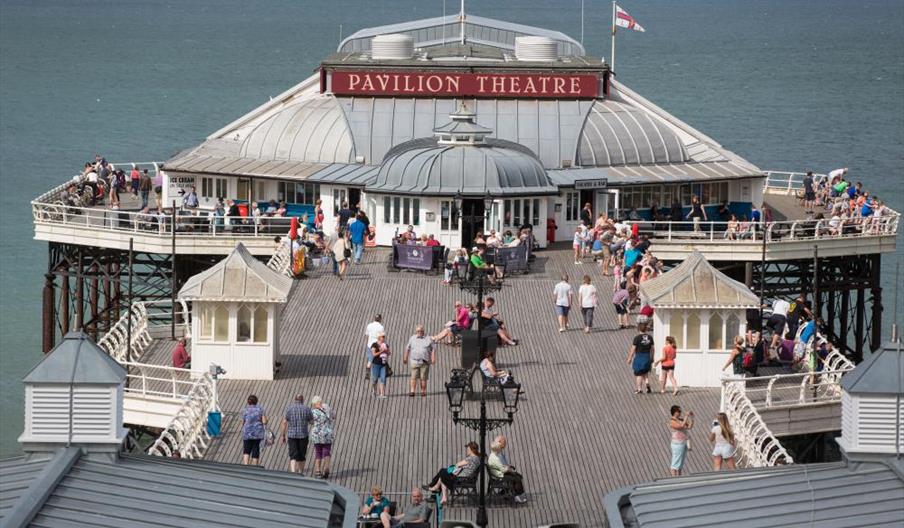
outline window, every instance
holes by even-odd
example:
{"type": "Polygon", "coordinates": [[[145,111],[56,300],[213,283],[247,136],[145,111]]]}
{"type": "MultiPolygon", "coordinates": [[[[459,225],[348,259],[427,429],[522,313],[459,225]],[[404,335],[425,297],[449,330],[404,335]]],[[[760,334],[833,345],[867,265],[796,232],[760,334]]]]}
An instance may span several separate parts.
{"type": "Polygon", "coordinates": [[[401,203],[401,197],[393,197],[393,223],[398,224],[400,223],[401,203]]]}
{"type": "Polygon", "coordinates": [[[214,314],[212,306],[204,306],[200,312],[200,340],[210,340],[213,338],[214,328],[214,314]]]}
{"type": "Polygon", "coordinates": [[[387,196],[383,200],[383,217],[384,223],[391,223],[391,198],[387,196]]]}
{"type": "Polygon", "coordinates": [[[404,224],[410,224],[410,198],[403,198],[402,219],[404,224]]]}
{"type": "Polygon", "coordinates": [[[201,180],[201,198],[219,198],[227,196],[227,180],[224,178],[202,177],[201,180]]]}
{"type": "Polygon", "coordinates": [[[692,311],[686,320],[686,327],[687,337],[686,348],[690,350],[700,350],[700,326],[701,322],[696,312],[697,311],[692,311]]]}
{"type": "Polygon", "coordinates": [[[701,203],[706,204],[720,204],[729,200],[729,182],[718,182],[714,183],[707,183],[701,184],[701,203]]]}
{"type": "Polygon", "coordinates": [[[259,305],[254,311],[253,326],[253,341],[256,343],[266,343],[268,335],[268,315],[267,310],[263,305],[259,305]]]}
{"type": "Polygon", "coordinates": [[[420,211],[420,201],[417,197],[412,200],[412,224],[416,226],[420,225],[419,221],[420,211]]]}
{"type": "Polygon", "coordinates": [[[691,185],[685,184],[680,186],[680,195],[681,205],[686,207],[690,206],[691,202],[691,185]]]}
{"type": "Polygon", "coordinates": [[[540,199],[533,199],[533,207],[532,211],[531,224],[536,228],[539,224],[539,219],[540,199]]]}
{"type": "Polygon", "coordinates": [[[513,207],[514,212],[513,215],[513,225],[518,226],[522,224],[521,219],[521,200],[514,200],[513,207]]]}
{"type": "Polygon", "coordinates": [[[579,192],[566,192],[566,221],[575,221],[579,220],[580,200],[579,192]]]}
{"type": "Polygon", "coordinates": [[[510,226],[512,218],[511,214],[512,200],[504,200],[503,205],[503,210],[504,214],[503,219],[503,226],[510,226]]]}
{"type": "Polygon", "coordinates": [[[227,180],[223,178],[214,178],[215,185],[216,197],[228,197],[227,184],[227,180]]]}
{"type": "Polygon", "coordinates": [[[680,314],[673,313],[670,318],[669,327],[669,334],[676,339],[676,347],[680,350],[683,346],[684,324],[684,319],[680,314]]]}
{"type": "Polygon", "coordinates": [[[713,313],[709,319],[708,346],[708,350],[724,350],[723,329],[722,319],[719,314],[713,313]]]}
{"type": "Polygon", "coordinates": [[[458,212],[453,201],[440,201],[441,223],[440,230],[458,230],[458,212]]]}
{"type": "Polygon", "coordinates": [[[333,205],[334,207],[333,211],[336,215],[341,208],[342,208],[342,204],[347,201],[345,189],[333,189],[333,205]]]}
{"type": "Polygon", "coordinates": [[[252,313],[250,308],[246,306],[242,306],[238,311],[237,318],[237,342],[247,342],[251,340],[252,313]]]}
{"type": "MultiPolygon", "coordinates": [[[[320,191],[319,184],[297,182],[279,181],[277,184],[277,200],[284,201],[288,203],[313,205],[319,197],[320,191]]],[[[266,199],[262,191],[258,198],[260,201],[266,199]]]]}
{"type": "Polygon", "coordinates": [[[743,334],[740,324],[739,318],[735,314],[731,314],[726,320],[726,339],[731,339],[735,336],[743,334]]]}
{"type": "Polygon", "coordinates": [[[201,197],[213,197],[213,178],[206,177],[202,177],[201,182],[202,183],[201,188],[201,197]]]}
{"type": "Polygon", "coordinates": [[[224,342],[229,340],[229,312],[223,305],[216,308],[214,315],[214,340],[218,342],[224,342]]]}
{"type": "Polygon", "coordinates": [[[675,191],[676,187],[672,185],[664,185],[662,191],[662,195],[660,203],[660,207],[670,207],[676,195],[675,191]]]}

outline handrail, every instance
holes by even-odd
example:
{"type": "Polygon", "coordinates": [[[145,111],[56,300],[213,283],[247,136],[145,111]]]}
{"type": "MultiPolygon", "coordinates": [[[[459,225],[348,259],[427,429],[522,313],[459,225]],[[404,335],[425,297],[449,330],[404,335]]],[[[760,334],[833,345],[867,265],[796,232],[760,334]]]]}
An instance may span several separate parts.
{"type": "Polygon", "coordinates": [[[841,396],[840,383],[841,377],[852,369],[846,368],[840,370],[779,374],[768,376],[746,377],[744,392],[757,409],[769,409],[795,406],[795,407],[839,401],[841,396]],[[789,397],[783,398],[777,398],[783,390],[789,397]],[[759,387],[759,382],[766,383],[766,387],[759,387]],[[762,405],[755,403],[762,401],[762,405]]]}
{"type": "Polygon", "coordinates": [[[117,323],[96,343],[112,357],[120,363],[138,360],[149,348],[153,340],[150,331],[153,327],[157,327],[170,324],[171,317],[181,317],[182,321],[179,325],[184,337],[190,338],[190,312],[185,301],[177,298],[180,308],[174,314],[171,310],[171,300],[145,301],[135,302],[129,310],[121,316],[117,323]],[[131,347],[128,346],[129,324],[131,318],[131,347]],[[170,307],[169,311],[157,307],[162,306],[170,307]],[[160,320],[165,321],[160,323],[153,323],[160,320]]]}
{"type": "Polygon", "coordinates": [[[732,378],[723,378],[722,387],[722,394],[723,410],[727,416],[735,434],[738,464],[750,467],[768,467],[777,465],[794,463],[792,458],[765,424],[753,404],[745,393],[745,378],[732,378]]]}
{"type": "MultiPolygon", "coordinates": [[[[131,211],[70,206],[60,203],[44,203],[36,200],[32,202],[33,221],[37,224],[72,226],[82,229],[87,229],[128,233],[143,236],[157,236],[169,238],[173,235],[173,217],[167,214],[159,215],[155,212],[146,213],[131,211]]],[[[247,237],[260,238],[286,234],[291,224],[291,217],[272,217],[216,216],[209,214],[194,213],[188,214],[184,210],[176,216],[175,237],[180,238],[215,237],[247,237]]]]}
{"type": "Polygon", "coordinates": [[[747,243],[761,242],[764,235],[769,243],[779,243],[818,240],[831,240],[896,235],[901,213],[893,212],[885,216],[861,218],[857,217],[840,220],[836,226],[832,226],[830,220],[818,219],[771,222],[764,227],[762,223],[748,223],[748,229],[738,229],[733,232],[729,232],[729,222],[719,221],[708,221],[698,222],[688,221],[654,220],[624,221],[626,225],[638,224],[641,231],[652,231],[652,240],[734,243],[747,243]]]}
{"type": "Polygon", "coordinates": [[[187,398],[198,381],[201,373],[192,371],[188,369],[126,361],[121,363],[127,370],[127,375],[129,382],[124,389],[125,393],[138,395],[144,398],[151,397],[161,397],[179,399],[187,398]]]}
{"type": "Polygon", "coordinates": [[[148,449],[147,453],[151,455],[170,457],[178,452],[181,457],[194,459],[203,457],[211,442],[211,438],[207,431],[207,417],[209,412],[217,408],[216,394],[216,379],[208,372],[204,372],[197,380],[185,396],[183,405],[157,439],[148,449]]]}
{"type": "Polygon", "coordinates": [[[278,273],[291,277],[293,276],[292,263],[293,258],[291,250],[290,244],[280,244],[274,253],[267,262],[267,266],[278,273]]]}

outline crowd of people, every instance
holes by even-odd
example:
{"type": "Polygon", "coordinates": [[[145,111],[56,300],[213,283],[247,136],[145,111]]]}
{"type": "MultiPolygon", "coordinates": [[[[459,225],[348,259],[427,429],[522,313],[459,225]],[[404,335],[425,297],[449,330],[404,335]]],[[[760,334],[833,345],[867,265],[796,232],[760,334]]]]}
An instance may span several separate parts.
{"type": "Polygon", "coordinates": [[[809,219],[818,220],[816,229],[820,235],[839,235],[851,232],[869,234],[878,232],[884,217],[890,216],[894,213],[886,204],[865,190],[861,182],[852,183],[846,178],[849,171],[846,167],[831,171],[824,177],[816,177],[810,170],[803,179],[803,191],[800,197],[801,203],[809,219]]]}

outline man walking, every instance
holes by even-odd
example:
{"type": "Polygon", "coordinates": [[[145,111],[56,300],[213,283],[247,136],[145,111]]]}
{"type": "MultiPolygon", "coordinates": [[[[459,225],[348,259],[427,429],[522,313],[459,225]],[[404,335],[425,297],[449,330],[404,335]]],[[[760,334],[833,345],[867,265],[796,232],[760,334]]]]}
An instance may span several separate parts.
{"type": "Polygon", "coordinates": [[[355,218],[355,220],[349,224],[348,228],[353,250],[354,264],[360,264],[362,259],[364,250],[365,236],[368,229],[367,225],[363,220],[364,212],[359,212],[355,218]]]}
{"type": "Polygon", "coordinates": [[[308,427],[313,420],[312,410],[304,404],[304,398],[302,394],[297,394],[294,399],[286,408],[281,425],[281,439],[283,444],[288,444],[288,450],[290,461],[290,472],[303,474],[309,438],[308,427]]]}
{"type": "Polygon", "coordinates": [[[365,365],[366,369],[365,380],[370,380],[371,360],[371,347],[377,340],[377,335],[386,333],[384,327],[382,324],[382,318],[381,314],[376,314],[373,321],[367,325],[365,332],[366,334],[366,345],[364,349],[365,365]]]}
{"type": "Polygon", "coordinates": [[[565,332],[568,325],[568,316],[572,302],[573,290],[569,283],[567,274],[563,274],[560,282],[556,284],[553,295],[555,300],[555,308],[559,326],[559,332],[565,332]]]}
{"type": "Polygon", "coordinates": [[[435,353],[433,345],[433,340],[425,335],[425,330],[423,325],[419,324],[416,328],[416,334],[410,337],[403,356],[403,363],[408,363],[410,372],[409,389],[409,397],[414,397],[418,380],[420,380],[421,390],[421,396],[426,398],[430,365],[435,364],[435,353]]]}
{"type": "Polygon", "coordinates": [[[141,197],[141,209],[148,207],[149,198],[149,194],[153,186],[153,182],[146,170],[145,170],[140,179],[139,184],[139,189],[141,197]]]}

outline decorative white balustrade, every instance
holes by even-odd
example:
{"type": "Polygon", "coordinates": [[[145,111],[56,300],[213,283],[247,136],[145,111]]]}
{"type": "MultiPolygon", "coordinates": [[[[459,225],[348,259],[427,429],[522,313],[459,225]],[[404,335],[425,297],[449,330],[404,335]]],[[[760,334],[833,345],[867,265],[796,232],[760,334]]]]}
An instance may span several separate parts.
{"type": "Polygon", "coordinates": [[[190,314],[187,305],[184,301],[178,300],[179,306],[175,312],[172,311],[172,303],[168,299],[159,301],[147,301],[134,303],[129,311],[122,315],[115,325],[98,341],[98,345],[120,363],[139,360],[150,347],[153,340],[151,333],[153,329],[171,325],[172,317],[181,318],[181,323],[176,324],[184,337],[190,338],[190,314]],[[128,340],[131,332],[131,355],[129,351],[128,340]]]}
{"type": "Polygon", "coordinates": [[[793,463],[792,458],[768,428],[752,403],[745,393],[744,380],[725,379],[722,386],[722,398],[723,408],[734,431],[737,449],[736,458],[739,466],[756,467],[766,467],[793,463]]]}
{"type": "Polygon", "coordinates": [[[209,412],[217,408],[216,381],[208,371],[199,376],[184,397],[184,402],[170,422],[147,452],[152,455],[170,457],[177,452],[182,458],[202,458],[210,444],[211,439],[207,431],[207,418],[209,412]]]}
{"type": "Polygon", "coordinates": [[[274,253],[267,262],[267,266],[278,273],[291,277],[293,276],[292,263],[292,258],[291,249],[289,244],[280,244],[274,253]]]}

